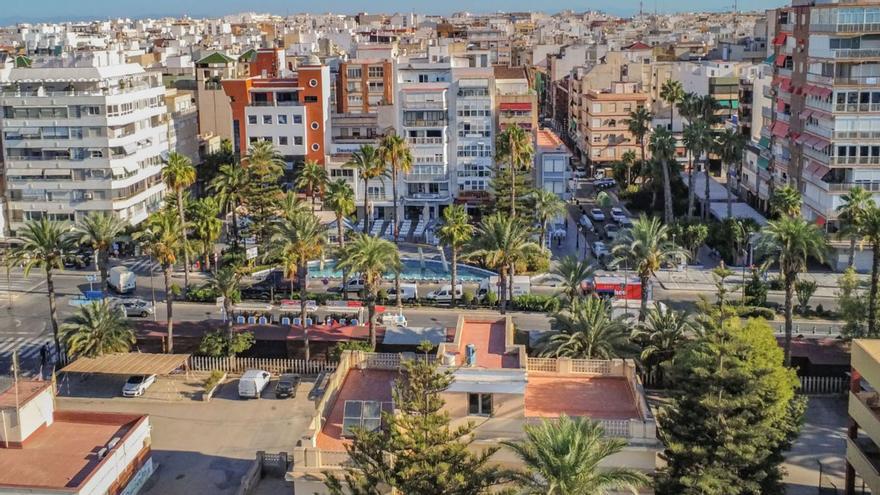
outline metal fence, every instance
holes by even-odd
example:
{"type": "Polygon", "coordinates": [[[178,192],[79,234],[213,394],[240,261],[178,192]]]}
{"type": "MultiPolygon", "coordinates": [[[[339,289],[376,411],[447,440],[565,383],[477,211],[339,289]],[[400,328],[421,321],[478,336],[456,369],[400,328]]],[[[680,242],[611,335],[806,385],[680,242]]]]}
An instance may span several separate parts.
{"type": "Polygon", "coordinates": [[[818,394],[838,394],[846,392],[849,386],[849,380],[845,377],[833,377],[811,376],[799,376],[801,387],[800,392],[807,395],[818,394]]]}
{"type": "Polygon", "coordinates": [[[226,357],[193,356],[190,361],[190,369],[197,371],[209,371],[218,370],[230,373],[239,373],[249,369],[258,369],[276,373],[289,372],[305,375],[316,375],[325,371],[332,371],[336,369],[338,363],[318,360],[285,359],[226,357]]]}

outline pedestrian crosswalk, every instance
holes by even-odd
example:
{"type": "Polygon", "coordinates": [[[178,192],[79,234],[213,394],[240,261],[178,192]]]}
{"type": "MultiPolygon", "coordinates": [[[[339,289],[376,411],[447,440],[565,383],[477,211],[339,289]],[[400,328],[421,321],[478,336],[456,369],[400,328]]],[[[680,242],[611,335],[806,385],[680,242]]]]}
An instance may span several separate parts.
{"type": "Polygon", "coordinates": [[[11,297],[14,301],[20,294],[34,291],[45,285],[45,278],[38,273],[31,273],[29,277],[24,277],[23,273],[12,273],[9,278],[0,275],[0,301],[7,301],[11,297]]]}
{"type": "Polygon", "coordinates": [[[158,263],[150,257],[141,257],[137,258],[132,258],[124,260],[122,264],[134,272],[140,274],[149,274],[153,270],[158,270],[159,268],[158,263]]]}
{"type": "Polygon", "coordinates": [[[10,337],[4,336],[0,338],[0,362],[7,362],[11,363],[13,352],[17,351],[21,362],[40,360],[40,350],[43,345],[48,345],[47,350],[50,358],[54,349],[54,342],[51,336],[30,337],[10,337]]]}

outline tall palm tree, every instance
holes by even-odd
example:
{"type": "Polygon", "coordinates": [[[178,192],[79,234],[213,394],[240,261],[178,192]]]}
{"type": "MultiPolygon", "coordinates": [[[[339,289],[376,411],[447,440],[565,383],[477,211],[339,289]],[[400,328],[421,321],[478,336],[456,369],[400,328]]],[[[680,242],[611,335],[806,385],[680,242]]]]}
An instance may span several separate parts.
{"type": "Polygon", "coordinates": [[[60,358],[62,354],[59,333],[56,296],[53,275],[53,270],[63,268],[63,256],[74,249],[75,239],[69,232],[68,226],[59,222],[49,221],[45,216],[39,220],[27,222],[18,234],[21,244],[13,251],[13,259],[20,263],[24,263],[24,273],[25,277],[29,276],[31,270],[35,267],[43,269],[46,280],[49,303],[49,308],[56,354],[60,358]]]}
{"type": "Polygon", "coordinates": [[[813,224],[800,217],[784,217],[771,221],[761,230],[757,244],[758,252],[767,256],[770,261],[777,262],[782,276],[785,293],[784,305],[785,309],[785,339],[784,350],[785,364],[790,366],[790,353],[792,333],[792,316],[794,288],[799,274],[806,270],[807,259],[812,256],[822,260],[827,252],[826,241],[821,231],[813,224]]]}
{"type": "Polygon", "coordinates": [[[82,306],[61,326],[61,332],[69,357],[77,356],[91,358],[98,357],[106,354],[128,352],[136,341],[135,336],[121,308],[114,305],[105,299],[82,306]]]}
{"type": "Polygon", "coordinates": [[[696,97],[695,104],[699,117],[703,120],[711,127],[721,123],[721,118],[717,115],[717,111],[721,108],[717,100],[712,95],[704,95],[696,97]]]}
{"type": "Polygon", "coordinates": [[[111,214],[103,212],[93,212],[79,220],[76,226],[76,236],[79,243],[90,246],[94,251],[96,266],[100,273],[101,290],[106,290],[108,277],[110,248],[127,226],[126,222],[111,214]]]}
{"type": "Polygon", "coordinates": [[[862,216],[860,223],[861,234],[864,236],[864,240],[870,244],[872,251],[872,267],[870,279],[870,285],[868,305],[868,334],[870,338],[878,338],[877,318],[878,284],[880,281],[880,208],[873,204],[870,204],[862,216]]]}
{"type": "Polygon", "coordinates": [[[541,250],[540,246],[531,240],[531,234],[526,226],[516,219],[498,212],[483,218],[476,230],[476,234],[471,243],[468,256],[472,258],[480,259],[484,265],[498,271],[499,275],[500,306],[502,314],[506,313],[508,288],[507,282],[510,267],[541,250]]]}
{"type": "Polygon", "coordinates": [[[622,154],[621,159],[621,163],[625,166],[626,170],[626,183],[624,189],[629,186],[633,183],[632,176],[632,169],[636,162],[637,158],[636,153],[632,150],[627,150],[622,154]]]}
{"type": "Polygon", "coordinates": [[[859,186],[854,186],[849,192],[841,197],[841,204],[837,207],[838,217],[841,224],[841,235],[850,237],[850,244],[848,262],[848,267],[853,267],[855,253],[856,243],[860,236],[860,228],[864,217],[870,206],[874,204],[873,197],[870,192],[859,186]]]}
{"type": "Polygon", "coordinates": [[[506,163],[508,167],[511,181],[510,200],[511,200],[510,211],[511,218],[516,216],[516,174],[521,171],[530,169],[533,164],[534,151],[531,134],[527,132],[518,125],[510,125],[496,137],[496,149],[495,158],[497,163],[506,163]]]}
{"type": "Polygon", "coordinates": [[[316,199],[323,191],[328,181],[328,175],[324,166],[313,160],[306,160],[299,172],[295,185],[299,189],[307,189],[311,200],[311,210],[314,214],[316,205],[316,199]]]}
{"type": "MultiPolygon", "coordinates": [[[[181,229],[180,234],[182,237],[184,245],[187,245],[187,224],[185,216],[185,211],[184,192],[196,181],[196,170],[188,157],[176,152],[169,153],[169,155],[165,166],[162,171],[162,178],[167,188],[175,195],[177,204],[177,210],[180,220],[179,224],[181,229]]],[[[184,259],[184,293],[188,292],[190,264],[189,250],[184,249],[182,254],[184,259]]]]}
{"type": "Polygon", "coordinates": [[[249,183],[249,177],[247,171],[240,166],[233,164],[224,164],[219,167],[218,172],[212,181],[209,187],[210,191],[216,194],[224,210],[231,213],[232,225],[232,241],[233,247],[237,249],[240,240],[237,216],[237,210],[241,205],[245,197],[245,192],[249,183]]]}
{"type": "Polygon", "coordinates": [[[691,92],[684,92],[677,105],[680,114],[682,118],[690,123],[693,123],[697,117],[701,116],[701,97],[695,93],[691,92]]]}
{"type": "Polygon", "coordinates": [[[164,277],[167,319],[167,332],[168,338],[167,353],[173,353],[173,310],[172,273],[174,265],[186,247],[180,234],[179,216],[166,209],[155,212],[145,221],[141,230],[135,233],[134,238],[142,243],[145,252],[155,258],[162,268],[164,277]]]}
{"type": "MultiPolygon", "coordinates": [[[[395,244],[399,242],[398,194],[397,188],[398,174],[403,173],[408,173],[412,170],[413,164],[413,157],[405,138],[391,131],[382,138],[379,147],[379,154],[390,172],[392,185],[393,205],[393,236],[395,244]]],[[[395,283],[399,299],[400,294],[399,279],[395,283]]]]}
{"type": "Polygon", "coordinates": [[[589,297],[581,299],[575,299],[569,308],[556,313],[551,319],[552,332],[541,338],[538,344],[541,356],[585,359],[609,359],[622,357],[631,347],[624,317],[612,318],[610,305],[606,300],[596,297],[589,297]]]}
{"type": "Polygon", "coordinates": [[[677,105],[683,100],[685,93],[682,85],[680,81],[673,79],[669,79],[661,85],[660,98],[670,105],[670,132],[674,132],[674,111],[677,105]]]}
{"type": "Polygon", "coordinates": [[[646,159],[646,141],[645,139],[651,128],[651,123],[654,115],[644,106],[640,106],[630,113],[627,121],[627,126],[628,130],[633,136],[639,144],[641,152],[640,158],[643,163],[646,159]]]}
{"type": "Polygon", "coordinates": [[[786,217],[799,217],[801,213],[802,200],[800,192],[794,186],[786,185],[774,189],[769,201],[771,214],[777,218],[786,217]]]}
{"type": "Polygon", "coordinates": [[[569,305],[573,303],[581,292],[583,282],[592,277],[595,272],[595,268],[586,260],[580,260],[575,256],[571,255],[565,257],[560,260],[550,273],[558,277],[562,280],[562,286],[563,292],[567,298],[569,305]]]}
{"type": "Polygon", "coordinates": [[[676,140],[671,132],[661,127],[655,130],[650,139],[650,147],[652,156],[657,162],[661,169],[663,182],[664,206],[664,222],[671,225],[673,219],[672,199],[670,171],[671,162],[675,161],[676,140]]]}
{"type": "Polygon", "coordinates": [[[633,222],[633,226],[620,232],[611,253],[616,257],[612,260],[612,265],[617,266],[621,264],[634,268],[640,280],[641,286],[641,300],[639,322],[644,321],[647,311],[649,284],[652,277],[664,264],[672,261],[677,262],[688,257],[687,251],[674,244],[670,239],[669,226],[663,224],[655,217],[648,218],[643,214],[640,218],[633,222]]]}
{"type": "Polygon", "coordinates": [[[554,192],[543,189],[536,189],[532,194],[534,213],[535,218],[540,222],[540,246],[549,248],[549,243],[545,246],[549,222],[555,218],[564,216],[567,211],[566,203],[554,192]]]}
{"type": "Polygon", "coordinates": [[[363,233],[368,234],[370,230],[369,203],[368,184],[370,180],[384,178],[387,174],[384,162],[382,162],[380,154],[376,148],[370,145],[361,145],[360,149],[352,154],[350,161],[345,164],[345,166],[356,170],[364,185],[363,207],[364,211],[364,222],[363,233]]]}
{"type": "Polygon", "coordinates": [[[466,211],[463,205],[450,205],[443,210],[443,222],[438,231],[438,236],[443,245],[449,246],[451,253],[451,281],[452,293],[451,306],[455,307],[457,303],[456,293],[458,260],[461,249],[471,241],[473,234],[473,229],[466,211]]]}
{"type": "Polygon", "coordinates": [[[695,118],[684,128],[683,137],[684,143],[688,151],[689,164],[688,185],[688,205],[687,214],[688,218],[694,218],[695,196],[695,162],[701,159],[704,153],[711,149],[712,143],[712,136],[710,128],[702,119],[695,118]]]}
{"type": "Polygon", "coordinates": [[[278,205],[279,210],[279,216],[288,219],[303,212],[312,211],[304,203],[296,191],[289,190],[282,196],[278,205]]]}
{"type": "MultiPolygon", "coordinates": [[[[337,244],[340,251],[345,246],[344,219],[356,211],[355,196],[354,192],[350,185],[342,178],[328,184],[328,190],[325,200],[325,204],[336,214],[337,232],[337,244]]],[[[342,287],[345,287],[347,283],[347,271],[342,271],[342,287]]],[[[347,299],[348,295],[347,291],[343,291],[343,298],[347,299]]]]}
{"type": "Polygon", "coordinates": [[[355,234],[354,238],[341,250],[337,266],[341,269],[360,274],[363,278],[365,283],[365,297],[368,309],[368,322],[370,345],[374,350],[376,346],[376,337],[374,323],[376,299],[378,289],[384,273],[390,272],[394,273],[401,269],[400,255],[396,245],[389,241],[364,234],[355,234]]]}
{"type": "Polygon", "coordinates": [[[221,212],[221,203],[215,196],[207,196],[192,203],[191,211],[191,224],[200,249],[201,254],[204,259],[206,269],[210,270],[212,254],[214,253],[214,245],[219,239],[222,232],[223,223],[219,216],[221,212]]]}
{"type": "Polygon", "coordinates": [[[726,188],[727,190],[727,218],[733,218],[732,205],[733,199],[732,178],[735,173],[739,179],[740,175],[736,170],[742,159],[743,150],[745,143],[745,138],[741,133],[733,129],[727,129],[717,137],[716,152],[726,168],[727,172],[726,188]]]}
{"type": "Polygon", "coordinates": [[[240,280],[241,275],[237,269],[233,266],[224,266],[215,273],[213,278],[208,283],[218,296],[223,298],[223,307],[225,319],[225,324],[228,342],[231,342],[233,337],[233,321],[232,310],[234,302],[239,296],[240,280]]]}
{"type": "Polygon", "coordinates": [[[282,176],[285,165],[285,162],[271,141],[261,139],[250,145],[248,152],[244,160],[246,167],[256,174],[262,176],[266,175],[271,176],[282,176]]]}
{"type": "Polygon", "coordinates": [[[696,327],[690,316],[685,311],[675,311],[664,307],[656,302],[649,311],[645,320],[636,326],[632,333],[632,340],[641,346],[641,360],[649,370],[661,372],[661,364],[672,360],[677,349],[685,343],[696,327]]]}
{"type": "Polygon", "coordinates": [[[624,490],[637,493],[639,488],[648,484],[649,480],[643,473],[627,468],[605,468],[600,466],[603,460],[622,451],[627,445],[626,440],[607,438],[600,422],[581,417],[573,418],[564,415],[554,420],[545,420],[537,424],[526,424],[524,428],[525,438],[521,442],[507,441],[501,442],[519,457],[525,467],[525,471],[516,474],[515,481],[522,489],[520,493],[538,495],[561,495],[578,494],[603,495],[624,490]]]}

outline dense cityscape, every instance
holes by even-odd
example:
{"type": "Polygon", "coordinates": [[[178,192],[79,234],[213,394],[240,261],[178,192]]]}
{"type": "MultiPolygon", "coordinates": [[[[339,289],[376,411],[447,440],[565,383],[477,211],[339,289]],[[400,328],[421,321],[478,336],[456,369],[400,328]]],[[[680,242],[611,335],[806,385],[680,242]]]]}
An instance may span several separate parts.
{"type": "Polygon", "coordinates": [[[792,0],[791,4],[759,11],[658,13],[656,2],[625,18],[601,12],[279,14],[246,12],[213,18],[167,17],[15,24],[0,30],[0,494],[545,494],[774,495],[880,493],[880,146],[880,0],[792,0]]]}

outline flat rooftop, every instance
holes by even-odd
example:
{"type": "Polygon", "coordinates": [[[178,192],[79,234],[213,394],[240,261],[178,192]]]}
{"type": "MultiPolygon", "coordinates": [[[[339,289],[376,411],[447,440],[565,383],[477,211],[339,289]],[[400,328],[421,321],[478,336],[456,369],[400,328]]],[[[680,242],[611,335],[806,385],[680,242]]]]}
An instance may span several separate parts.
{"type": "Polygon", "coordinates": [[[519,362],[517,353],[506,353],[506,331],[505,320],[492,321],[473,321],[465,320],[462,326],[458,353],[461,361],[465,359],[466,346],[473,343],[476,348],[476,368],[519,368],[519,362]]]}
{"type": "Polygon", "coordinates": [[[8,379],[5,377],[0,377],[0,408],[15,408],[17,403],[23,406],[33,398],[52,385],[50,381],[22,380],[18,381],[17,387],[12,379],[8,379]]]}
{"type": "Polygon", "coordinates": [[[555,418],[564,414],[570,416],[582,416],[598,419],[641,419],[636,397],[627,379],[623,377],[591,376],[569,376],[552,373],[529,372],[525,395],[525,417],[555,418]]]}
{"type": "Polygon", "coordinates": [[[363,400],[387,402],[392,402],[392,386],[394,381],[398,376],[397,371],[370,369],[350,369],[335,399],[330,413],[317,438],[317,447],[323,450],[332,451],[344,451],[349,440],[342,437],[342,429],[344,406],[346,401],[353,400],[363,400]]]}
{"type": "Polygon", "coordinates": [[[0,487],[7,486],[58,488],[76,488],[88,479],[102,460],[97,458],[97,452],[115,437],[123,437],[147,416],[128,414],[73,412],[55,412],[55,419],[52,424],[33,433],[20,448],[0,448],[0,487]]]}

